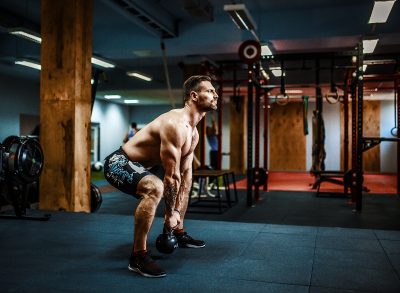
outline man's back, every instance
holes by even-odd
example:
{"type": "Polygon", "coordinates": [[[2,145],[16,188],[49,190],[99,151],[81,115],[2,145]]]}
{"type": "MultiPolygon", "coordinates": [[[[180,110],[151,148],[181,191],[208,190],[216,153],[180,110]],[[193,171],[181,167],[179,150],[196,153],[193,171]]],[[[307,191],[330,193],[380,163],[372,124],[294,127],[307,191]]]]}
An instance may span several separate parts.
{"type": "MultiPolygon", "coordinates": [[[[148,168],[160,164],[161,162],[160,154],[161,146],[166,147],[171,143],[173,144],[180,136],[183,142],[181,150],[181,157],[182,157],[193,151],[192,140],[194,133],[192,127],[188,125],[186,117],[183,112],[183,109],[175,109],[161,115],[148,124],[135,134],[135,136],[126,143],[123,148],[131,160],[139,162],[145,167],[148,168]]],[[[194,128],[196,135],[198,131],[194,128]]]]}

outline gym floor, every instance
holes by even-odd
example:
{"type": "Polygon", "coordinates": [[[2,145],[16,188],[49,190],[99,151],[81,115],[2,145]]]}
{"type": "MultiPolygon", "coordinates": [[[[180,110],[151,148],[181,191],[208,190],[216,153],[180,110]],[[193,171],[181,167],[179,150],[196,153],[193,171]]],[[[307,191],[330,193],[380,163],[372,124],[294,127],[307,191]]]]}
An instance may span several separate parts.
{"type": "MultiPolygon", "coordinates": [[[[188,213],[185,226],[189,234],[206,241],[206,247],[201,249],[178,249],[171,255],[162,255],[156,251],[154,242],[162,227],[162,204],[159,209],[149,237],[149,246],[158,262],[167,271],[167,277],[159,279],[144,278],[127,270],[128,259],[131,250],[133,223],[132,213],[138,200],[114,190],[101,185],[106,183],[98,181],[103,191],[103,204],[98,212],[92,214],[60,212],[51,212],[51,220],[44,222],[0,219],[0,267],[0,292],[210,292],[400,292],[400,198],[394,195],[365,195],[363,213],[354,213],[344,198],[316,198],[312,192],[292,192],[274,191],[262,194],[262,200],[250,209],[245,206],[246,190],[239,190],[239,203],[222,214],[210,214],[188,213]]],[[[30,215],[42,215],[45,211],[29,210],[30,215]]]]}

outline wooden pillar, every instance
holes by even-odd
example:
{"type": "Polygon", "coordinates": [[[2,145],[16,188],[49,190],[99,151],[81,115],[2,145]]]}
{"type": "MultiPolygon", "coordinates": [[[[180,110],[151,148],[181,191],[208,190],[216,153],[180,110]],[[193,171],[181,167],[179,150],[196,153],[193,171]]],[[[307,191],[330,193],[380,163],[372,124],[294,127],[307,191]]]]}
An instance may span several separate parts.
{"type": "Polygon", "coordinates": [[[45,159],[40,185],[40,209],[90,212],[90,128],[91,106],[91,83],[92,27],[92,0],[81,1],[77,0],[41,0],[41,34],[42,38],[41,51],[41,92],[40,115],[41,130],[40,137],[45,159]]]}

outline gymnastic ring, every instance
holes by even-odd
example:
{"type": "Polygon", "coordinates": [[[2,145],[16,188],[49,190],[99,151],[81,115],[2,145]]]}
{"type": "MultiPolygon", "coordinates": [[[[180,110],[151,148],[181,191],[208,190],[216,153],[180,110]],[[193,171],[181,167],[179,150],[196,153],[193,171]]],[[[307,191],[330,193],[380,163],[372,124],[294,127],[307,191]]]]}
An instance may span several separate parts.
{"type": "Polygon", "coordinates": [[[287,105],[289,102],[289,96],[286,94],[279,94],[281,95],[276,95],[275,100],[275,101],[278,105],[283,106],[287,105]]]}
{"type": "Polygon", "coordinates": [[[393,127],[390,131],[391,135],[395,137],[399,136],[398,135],[398,128],[397,127],[393,127]]]}
{"type": "Polygon", "coordinates": [[[330,104],[335,104],[340,101],[340,97],[338,93],[339,92],[335,92],[327,94],[325,96],[326,101],[330,104]]]}

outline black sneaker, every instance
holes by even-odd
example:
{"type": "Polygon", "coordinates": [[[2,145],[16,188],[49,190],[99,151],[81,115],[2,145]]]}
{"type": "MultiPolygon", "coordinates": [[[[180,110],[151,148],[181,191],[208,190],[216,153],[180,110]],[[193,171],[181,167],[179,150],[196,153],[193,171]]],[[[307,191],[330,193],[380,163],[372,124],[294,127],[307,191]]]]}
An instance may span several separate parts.
{"type": "Polygon", "coordinates": [[[128,269],[131,271],[136,272],[140,274],[145,277],[151,277],[155,278],[159,277],[163,277],[167,276],[163,269],[159,267],[156,263],[151,257],[149,252],[145,252],[147,253],[143,256],[131,256],[129,266],[128,264],[128,269]]]}
{"type": "Polygon", "coordinates": [[[205,242],[201,240],[196,240],[194,239],[185,232],[182,234],[174,234],[178,241],[178,246],[181,248],[200,248],[205,247],[205,242]]]}

